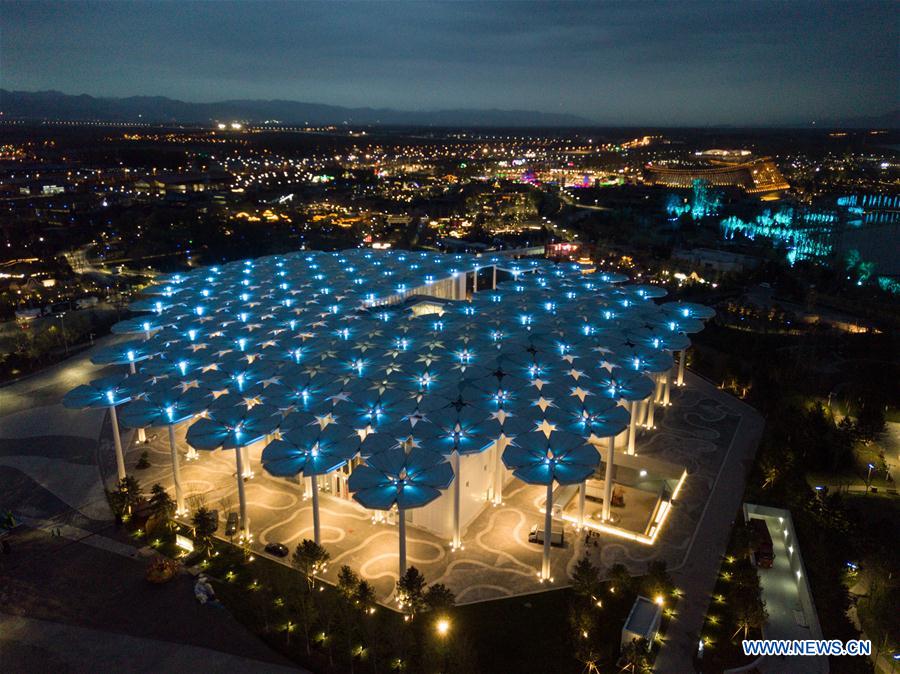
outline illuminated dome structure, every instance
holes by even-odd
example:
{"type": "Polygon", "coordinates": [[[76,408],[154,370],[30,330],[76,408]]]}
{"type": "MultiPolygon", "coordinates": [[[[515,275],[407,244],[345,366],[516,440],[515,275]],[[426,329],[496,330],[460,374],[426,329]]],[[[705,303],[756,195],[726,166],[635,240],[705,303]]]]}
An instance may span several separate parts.
{"type": "MultiPolygon", "coordinates": [[[[238,472],[248,476],[250,463],[258,459],[269,474],[308,478],[314,495],[322,484],[374,511],[401,507],[404,521],[460,544],[461,532],[490,503],[501,502],[504,484],[516,479],[548,486],[548,506],[553,504],[553,483],[583,485],[616,446],[633,456],[636,422],[651,421],[653,406],[667,400],[676,370],[674,353],[682,365],[691,334],[713,313],[698,305],[656,302],[665,292],[654,286],[628,285],[623,275],[582,275],[578,265],[556,265],[547,260],[358,249],[339,252],[299,252],[225,264],[158,280],[132,308],[147,313],[116,325],[115,332],[137,340],[104,356],[110,362],[127,364],[128,372],[109,385],[128,394],[101,391],[96,381],[77,404],[113,406],[132,398],[135,414],[123,414],[132,426],[189,424],[186,442],[196,450],[233,449],[238,472]],[[188,390],[190,401],[170,413],[188,390]]],[[[249,528],[240,477],[241,530],[249,528]]],[[[612,472],[606,470],[607,516],[612,472]]],[[[315,532],[319,532],[319,511],[315,508],[315,532]]]]}

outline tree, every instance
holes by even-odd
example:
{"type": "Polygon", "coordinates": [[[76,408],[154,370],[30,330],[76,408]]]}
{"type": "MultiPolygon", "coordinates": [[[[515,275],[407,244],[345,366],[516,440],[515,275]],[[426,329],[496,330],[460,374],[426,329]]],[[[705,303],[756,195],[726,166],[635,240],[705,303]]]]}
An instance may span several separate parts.
{"type": "Polygon", "coordinates": [[[860,410],[857,417],[856,430],[858,437],[865,442],[869,442],[875,439],[878,434],[884,430],[885,426],[884,406],[882,402],[876,399],[867,398],[863,400],[860,410]]]}
{"type": "Polygon", "coordinates": [[[414,618],[415,614],[426,607],[425,600],[425,589],[426,583],[424,578],[415,566],[410,566],[405,573],[397,582],[396,589],[401,608],[405,608],[410,619],[414,618]]]}
{"type": "Polygon", "coordinates": [[[360,581],[359,577],[349,566],[345,565],[341,567],[338,576],[338,589],[341,595],[348,601],[355,601],[357,596],[360,581]]]}
{"type": "Polygon", "coordinates": [[[192,523],[195,537],[203,550],[208,553],[212,547],[212,538],[218,527],[217,517],[213,511],[201,506],[194,514],[192,518],[192,523]]]}
{"type": "Polygon", "coordinates": [[[663,596],[668,595],[672,588],[672,583],[671,578],[668,573],[666,563],[660,560],[655,560],[649,563],[645,583],[646,592],[652,597],[663,596]]]}
{"type": "Polygon", "coordinates": [[[455,594],[447,587],[441,583],[437,583],[430,586],[427,590],[424,597],[425,604],[433,611],[440,611],[452,608],[455,604],[455,594]]]}
{"type": "Polygon", "coordinates": [[[599,578],[599,571],[597,567],[593,565],[588,556],[586,555],[578,561],[573,569],[571,578],[573,591],[579,596],[587,600],[594,598],[598,594],[599,578]]]}
{"type": "Polygon", "coordinates": [[[732,612],[735,616],[737,628],[735,634],[743,630],[745,640],[750,629],[761,628],[768,618],[768,614],[761,596],[759,592],[754,593],[747,590],[743,590],[731,595],[732,612]]]}
{"type": "Polygon", "coordinates": [[[152,516],[159,521],[169,522],[174,517],[176,510],[176,506],[175,502],[169,495],[163,486],[155,483],[151,489],[151,495],[149,502],[152,516]]]}
{"type": "Polygon", "coordinates": [[[107,492],[111,507],[116,515],[121,517],[132,514],[134,508],[142,502],[144,498],[139,481],[131,475],[127,475],[118,482],[116,491],[111,492],[107,492]]]}
{"type": "Polygon", "coordinates": [[[304,539],[298,545],[292,557],[292,564],[302,572],[306,577],[310,587],[311,588],[315,587],[315,575],[323,571],[327,563],[330,558],[330,554],[320,545],[310,539],[304,539]]]}
{"type": "Polygon", "coordinates": [[[364,580],[361,580],[357,587],[355,601],[360,610],[364,613],[369,613],[371,608],[372,610],[376,603],[376,598],[375,591],[371,584],[364,580]]]}
{"type": "Polygon", "coordinates": [[[298,624],[304,636],[306,654],[310,655],[310,635],[318,617],[318,610],[311,592],[307,591],[301,591],[295,595],[295,605],[298,624]]]}
{"type": "Polygon", "coordinates": [[[646,640],[642,639],[633,639],[623,650],[620,662],[624,671],[629,671],[638,674],[643,674],[651,671],[650,661],[649,660],[646,640]]]}
{"type": "Polygon", "coordinates": [[[599,674],[597,663],[603,655],[598,648],[601,642],[598,632],[599,623],[597,613],[590,604],[583,602],[573,602],[569,610],[569,620],[571,631],[571,639],[574,657],[584,665],[584,672],[591,674],[599,674]]]}
{"type": "Polygon", "coordinates": [[[620,592],[625,594],[631,589],[633,582],[631,575],[626,567],[622,563],[617,563],[610,567],[609,575],[610,581],[614,592],[620,592]]]}
{"type": "Polygon", "coordinates": [[[750,565],[749,560],[741,560],[735,567],[732,579],[732,585],[728,600],[735,619],[737,628],[735,634],[743,630],[745,640],[750,629],[761,628],[768,617],[756,569],[750,565]]]}

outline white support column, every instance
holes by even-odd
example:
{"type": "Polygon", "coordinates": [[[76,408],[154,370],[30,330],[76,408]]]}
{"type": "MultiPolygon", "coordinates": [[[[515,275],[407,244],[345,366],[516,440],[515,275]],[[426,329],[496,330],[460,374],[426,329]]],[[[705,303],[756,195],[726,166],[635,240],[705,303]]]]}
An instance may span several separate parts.
{"type": "Polygon", "coordinates": [[[578,504],[578,526],[579,530],[584,528],[585,507],[586,493],[586,481],[584,481],[579,485],[578,504]]]}
{"type": "Polygon", "coordinates": [[[545,504],[545,517],[544,530],[543,553],[541,573],[541,580],[550,580],[550,549],[552,526],[553,479],[547,484],[547,492],[545,504]]]}
{"type": "Polygon", "coordinates": [[[244,470],[240,448],[234,449],[236,465],[236,476],[238,489],[239,507],[239,526],[242,538],[249,538],[249,524],[246,512],[246,501],[243,474],[244,470]]]}
{"type": "Polygon", "coordinates": [[[646,428],[650,430],[654,429],[655,426],[654,421],[654,416],[656,404],[652,395],[651,398],[647,400],[648,408],[647,419],[646,424],[646,428]]]}
{"type": "Polygon", "coordinates": [[[663,374],[657,373],[653,375],[655,383],[654,393],[653,398],[654,402],[658,403],[662,400],[663,374]]]}
{"type": "Polygon", "coordinates": [[[627,452],[630,455],[634,455],[635,451],[635,445],[636,423],[637,416],[636,411],[636,402],[632,400],[629,404],[630,419],[628,435],[627,452]]]}
{"type": "Polygon", "coordinates": [[[610,519],[610,511],[612,495],[613,469],[615,448],[614,450],[615,439],[612,435],[608,440],[608,453],[605,474],[604,495],[602,507],[602,520],[607,523],[610,519]]]}
{"type": "Polygon", "coordinates": [[[677,384],[679,387],[684,385],[684,376],[686,356],[686,349],[682,349],[679,353],[678,374],[677,384]]]}
{"type": "Polygon", "coordinates": [[[672,373],[671,369],[665,373],[664,385],[663,400],[663,406],[670,406],[670,393],[671,385],[672,373]]]}
{"type": "Polygon", "coordinates": [[[504,472],[505,468],[502,461],[502,451],[505,444],[505,440],[498,440],[494,481],[494,505],[501,505],[503,501],[502,497],[503,491],[504,472]]]}
{"type": "MultiPolygon", "coordinates": [[[[147,441],[145,429],[141,427],[137,429],[137,436],[138,442],[143,443],[147,441]]],[[[131,375],[136,375],[136,367],[134,361],[129,361],[129,369],[131,375]]]]}
{"type": "Polygon", "coordinates": [[[461,548],[460,523],[460,493],[461,489],[460,460],[460,456],[458,451],[454,450],[451,455],[451,461],[454,474],[453,505],[453,536],[451,544],[451,549],[455,550],[461,548]]]}
{"type": "Polygon", "coordinates": [[[495,264],[492,268],[492,289],[496,289],[497,285],[497,268],[495,264]]]}
{"type": "Polygon", "coordinates": [[[478,267],[474,267],[473,284],[473,294],[478,292],[478,267]]]}
{"type": "Polygon", "coordinates": [[[319,500],[318,499],[318,486],[316,481],[316,477],[312,477],[312,500],[313,518],[314,540],[316,544],[321,544],[320,527],[319,500]]]}
{"type": "Polygon", "coordinates": [[[125,478],[126,472],[120,434],[117,419],[117,415],[115,406],[109,406],[112,427],[116,462],[118,479],[120,481],[125,478]]]}
{"type": "Polygon", "coordinates": [[[253,477],[253,474],[250,462],[249,453],[249,446],[245,446],[237,450],[243,453],[242,459],[244,463],[244,470],[243,477],[249,479],[253,477]]]}
{"type": "Polygon", "coordinates": [[[399,572],[401,578],[406,574],[406,530],[404,509],[398,507],[398,524],[399,530],[398,534],[399,542],[399,572]]]}
{"type": "Polygon", "coordinates": [[[174,428],[174,425],[169,424],[168,431],[175,492],[176,510],[176,515],[180,515],[185,514],[184,500],[180,476],[180,463],[177,450],[174,428]]]}

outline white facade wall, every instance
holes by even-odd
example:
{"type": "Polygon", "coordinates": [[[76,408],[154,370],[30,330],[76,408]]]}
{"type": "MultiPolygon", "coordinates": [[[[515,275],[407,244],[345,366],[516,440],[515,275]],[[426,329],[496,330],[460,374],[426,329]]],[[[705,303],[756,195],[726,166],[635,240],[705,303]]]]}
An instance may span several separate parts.
{"type": "MultiPolygon", "coordinates": [[[[460,467],[462,478],[460,485],[460,531],[464,534],[467,527],[482,511],[488,504],[494,477],[494,454],[493,447],[481,453],[461,456],[460,467]]],[[[440,497],[425,507],[412,510],[410,523],[441,537],[449,539],[453,537],[453,495],[454,485],[452,484],[440,497]]]]}

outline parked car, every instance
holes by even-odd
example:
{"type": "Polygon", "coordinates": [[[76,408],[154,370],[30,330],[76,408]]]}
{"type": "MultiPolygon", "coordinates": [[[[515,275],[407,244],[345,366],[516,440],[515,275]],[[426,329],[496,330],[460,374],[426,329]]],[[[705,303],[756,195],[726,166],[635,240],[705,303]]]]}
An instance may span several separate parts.
{"type": "Polygon", "coordinates": [[[264,548],[267,553],[274,556],[279,557],[286,557],[289,552],[288,547],[280,543],[269,543],[264,548]]]}
{"type": "Polygon", "coordinates": [[[239,524],[239,515],[235,512],[231,512],[228,516],[226,522],[225,531],[225,535],[231,537],[237,533],[239,524]]]}

